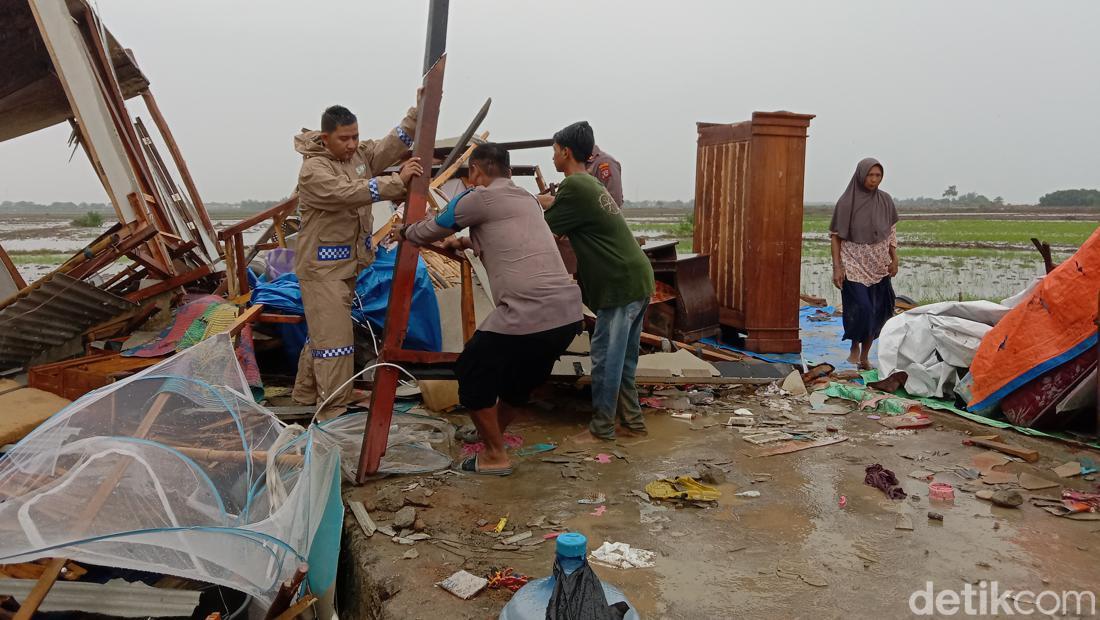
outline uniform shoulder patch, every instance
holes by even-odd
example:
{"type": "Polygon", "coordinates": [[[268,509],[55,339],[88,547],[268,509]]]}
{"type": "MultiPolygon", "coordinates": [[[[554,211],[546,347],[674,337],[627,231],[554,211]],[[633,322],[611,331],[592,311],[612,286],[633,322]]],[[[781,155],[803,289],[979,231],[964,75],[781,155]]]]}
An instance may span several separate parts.
{"type": "Polygon", "coordinates": [[[597,167],[597,174],[598,178],[602,181],[607,181],[611,175],[611,171],[610,164],[606,162],[602,162],[597,167]]]}

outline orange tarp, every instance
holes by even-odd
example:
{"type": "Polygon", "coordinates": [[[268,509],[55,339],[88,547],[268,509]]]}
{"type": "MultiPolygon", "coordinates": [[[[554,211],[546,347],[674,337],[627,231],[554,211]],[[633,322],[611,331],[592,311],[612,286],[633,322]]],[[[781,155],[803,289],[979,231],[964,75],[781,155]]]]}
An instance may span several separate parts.
{"type": "Polygon", "coordinates": [[[1100,290],[1100,227],[1085,242],[1077,252],[1058,266],[1038,284],[1027,298],[1005,315],[983,339],[970,369],[973,380],[972,396],[969,408],[974,411],[982,411],[994,406],[1003,398],[1031,379],[1076,357],[1096,344],[1097,332],[1096,320],[1100,290]]]}

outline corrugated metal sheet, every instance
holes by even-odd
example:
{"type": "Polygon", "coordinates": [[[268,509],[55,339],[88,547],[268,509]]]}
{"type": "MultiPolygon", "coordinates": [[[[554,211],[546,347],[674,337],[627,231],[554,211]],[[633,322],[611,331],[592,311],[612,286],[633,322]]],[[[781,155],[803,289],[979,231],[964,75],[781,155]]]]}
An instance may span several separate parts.
{"type": "MultiPolygon", "coordinates": [[[[120,579],[114,579],[105,584],[86,582],[69,582],[61,580],[56,582],[39,608],[39,612],[54,612],[75,611],[107,615],[111,617],[144,618],[155,617],[189,617],[200,603],[201,591],[151,587],[140,582],[128,583],[120,579]]],[[[0,579],[0,592],[23,601],[38,581],[27,579],[0,579]]]]}
{"type": "Polygon", "coordinates": [[[51,347],[66,343],[89,328],[133,309],[137,306],[123,298],[103,291],[89,284],[62,274],[52,274],[36,282],[14,297],[2,302],[0,309],[0,370],[23,366],[34,356],[51,347]]]}

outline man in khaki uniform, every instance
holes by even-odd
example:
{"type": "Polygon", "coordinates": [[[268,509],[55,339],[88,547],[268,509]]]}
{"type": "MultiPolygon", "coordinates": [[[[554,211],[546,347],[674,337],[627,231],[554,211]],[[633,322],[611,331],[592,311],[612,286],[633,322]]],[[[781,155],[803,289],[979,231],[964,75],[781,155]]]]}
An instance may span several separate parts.
{"type": "Polygon", "coordinates": [[[596,146],[586,162],[586,169],[589,174],[596,177],[605,187],[617,205],[621,208],[624,200],[623,195],[621,172],[621,164],[612,156],[596,146]]]}
{"type": "Polygon", "coordinates": [[[357,118],[343,106],[331,106],[322,116],[321,131],[304,131],[294,138],[295,149],[304,156],[298,179],[299,208],[302,221],[295,248],[295,271],[299,279],[309,337],[300,357],[297,377],[292,396],[300,404],[325,406],[316,413],[319,420],[331,419],[343,413],[352,399],[352,378],[354,371],[354,336],[351,308],[357,274],[374,260],[374,248],[370,247],[373,228],[371,205],[375,201],[404,199],[410,179],[424,172],[417,158],[410,158],[397,173],[381,176],[383,170],[399,161],[412,146],[418,108],[412,107],[400,124],[381,140],[359,141],[357,118]]]}

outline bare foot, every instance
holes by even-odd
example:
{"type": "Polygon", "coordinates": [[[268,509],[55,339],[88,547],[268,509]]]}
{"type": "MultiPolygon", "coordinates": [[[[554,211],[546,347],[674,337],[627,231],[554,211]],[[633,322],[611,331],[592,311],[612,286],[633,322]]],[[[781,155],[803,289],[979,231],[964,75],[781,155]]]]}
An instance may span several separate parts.
{"type": "Polygon", "coordinates": [[[859,368],[862,370],[872,370],[873,368],[872,364],[866,359],[860,359],[859,362],[859,368]]]}
{"type": "Polygon", "coordinates": [[[852,350],[846,361],[852,365],[856,365],[860,363],[858,351],[852,350]]]}
{"type": "Polygon", "coordinates": [[[609,441],[613,441],[614,438],[606,439],[593,435],[590,431],[586,430],[571,437],[570,438],[571,441],[579,445],[592,445],[601,444],[609,441]]]}

